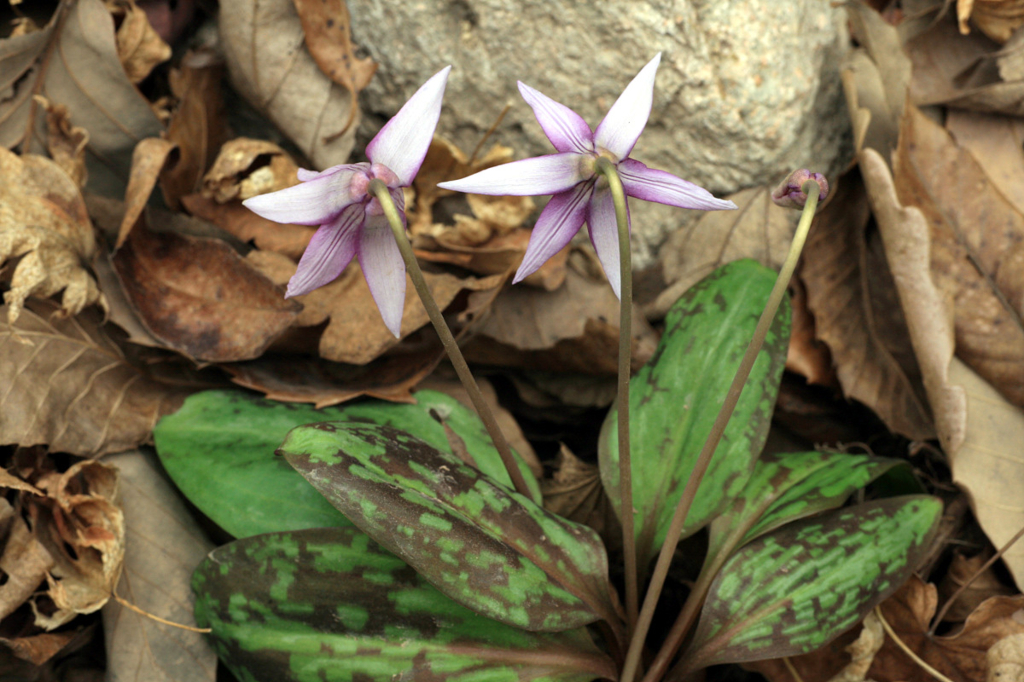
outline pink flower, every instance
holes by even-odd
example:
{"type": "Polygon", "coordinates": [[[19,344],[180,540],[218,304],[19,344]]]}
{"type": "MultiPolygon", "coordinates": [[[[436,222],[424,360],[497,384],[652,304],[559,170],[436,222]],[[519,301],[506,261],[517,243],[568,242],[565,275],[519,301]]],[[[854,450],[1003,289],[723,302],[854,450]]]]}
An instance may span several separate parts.
{"type": "Polygon", "coordinates": [[[655,75],[661,56],[660,52],[638,74],[615,102],[595,131],[574,111],[520,82],[519,91],[533,110],[538,122],[558,153],[519,161],[491,168],[459,180],[441,183],[439,187],[470,193],[494,195],[553,195],[539,217],[514,282],[520,281],[535,271],[570,241],[585,221],[589,225],[590,238],[616,296],[620,294],[619,252],[615,212],[608,181],[596,172],[597,158],[605,157],[615,164],[627,196],[690,209],[736,209],[734,202],[717,199],[701,187],[666,172],[650,168],[628,157],[647,122],[652,106],[655,75]]]}
{"type": "Polygon", "coordinates": [[[357,257],[372,295],[388,329],[399,338],[406,288],[405,265],[379,201],[367,192],[371,180],[380,179],[385,183],[404,220],[404,199],[401,187],[410,186],[425,157],[440,115],[441,104],[451,66],[431,77],[380,131],[365,149],[370,163],[338,165],[321,172],[298,170],[299,185],[246,200],[243,204],[262,217],[282,223],[319,225],[288,285],[286,297],[303,295],[336,279],[353,258],[357,257]]]}

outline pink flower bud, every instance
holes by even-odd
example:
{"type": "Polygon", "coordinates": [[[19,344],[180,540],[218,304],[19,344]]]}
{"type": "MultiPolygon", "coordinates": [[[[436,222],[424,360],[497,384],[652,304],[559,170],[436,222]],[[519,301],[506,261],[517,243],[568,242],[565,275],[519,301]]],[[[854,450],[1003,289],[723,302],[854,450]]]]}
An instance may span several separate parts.
{"type": "Polygon", "coordinates": [[[819,196],[819,201],[824,201],[829,192],[829,185],[824,175],[804,169],[800,169],[789,175],[772,193],[772,199],[774,203],[782,207],[800,210],[806,205],[807,196],[802,189],[808,181],[816,183],[820,189],[819,196]]]}

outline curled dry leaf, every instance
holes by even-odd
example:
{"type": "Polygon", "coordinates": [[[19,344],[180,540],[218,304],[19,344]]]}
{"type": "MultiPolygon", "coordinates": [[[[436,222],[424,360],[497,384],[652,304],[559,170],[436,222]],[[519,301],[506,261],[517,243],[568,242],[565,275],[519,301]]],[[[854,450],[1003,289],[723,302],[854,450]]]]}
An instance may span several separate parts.
{"type": "Polygon", "coordinates": [[[216,239],[200,238],[169,232],[157,234],[145,229],[132,230],[124,246],[113,258],[113,264],[128,298],[146,329],[164,344],[193,359],[210,362],[229,362],[259,357],[269,344],[296,320],[302,307],[294,301],[284,299],[283,291],[223,242],[216,239]]]}
{"type": "Polygon", "coordinates": [[[182,197],[181,202],[185,209],[194,216],[209,221],[243,241],[253,243],[259,250],[280,253],[297,262],[301,256],[317,228],[303,225],[280,224],[257,215],[244,206],[237,199],[222,203],[200,194],[192,194],[182,197]]]}
{"type": "Polygon", "coordinates": [[[148,138],[139,142],[133,153],[129,179],[125,192],[124,213],[118,232],[115,248],[119,249],[124,243],[131,231],[135,226],[146,207],[160,175],[167,165],[171,153],[177,150],[177,146],[169,140],[161,138],[148,138]]]}
{"type": "Polygon", "coordinates": [[[667,287],[645,311],[648,319],[661,319],[672,305],[692,286],[723,264],[745,258],[755,259],[763,265],[778,269],[785,260],[796,224],[795,212],[776,206],[771,200],[769,187],[755,187],[728,196],[737,205],[738,211],[707,211],[698,221],[672,234],[659,251],[663,278],[667,287]]]}
{"type": "MultiPolygon", "coordinates": [[[[449,234],[442,233],[435,239],[421,237],[416,243],[432,242],[432,250],[416,248],[416,255],[426,261],[456,265],[478,274],[489,275],[510,273],[520,266],[533,230],[518,227],[512,231],[494,234],[487,226],[488,239],[477,246],[448,241],[449,234]]],[[[567,245],[547,261],[536,271],[524,279],[521,283],[553,291],[563,285],[566,275],[566,268],[572,245],[567,245]]],[[[455,231],[463,223],[458,220],[466,217],[457,215],[455,231]]],[[[471,218],[478,225],[488,226],[485,222],[471,218]]]]}
{"type": "Polygon", "coordinates": [[[52,159],[72,180],[76,186],[83,187],[86,183],[88,176],[85,157],[85,151],[89,138],[88,132],[83,128],[72,125],[67,107],[63,105],[55,105],[40,96],[35,96],[38,103],[45,108],[47,127],[47,151],[52,159]]]}
{"type": "Polygon", "coordinates": [[[792,327],[786,361],[786,369],[804,377],[808,384],[815,384],[836,387],[838,383],[831,354],[827,345],[818,339],[816,328],[816,320],[807,303],[807,289],[800,277],[794,277],[790,283],[792,315],[792,327]]]}
{"type": "Polygon", "coordinates": [[[1015,30],[1024,24],[1024,2],[1020,0],[957,0],[957,17],[960,32],[965,35],[970,32],[969,20],[973,22],[982,32],[997,42],[1004,43],[1008,41],[1015,30]]]}
{"type": "Polygon", "coordinates": [[[107,7],[111,13],[120,23],[116,33],[116,40],[118,55],[130,82],[136,85],[146,78],[156,66],[170,59],[172,51],[170,46],[161,38],[153,28],[146,13],[135,4],[134,0],[106,0],[107,7]]]}
{"type": "Polygon", "coordinates": [[[943,604],[958,590],[970,581],[966,588],[961,592],[956,601],[946,612],[943,621],[962,623],[979,605],[990,597],[1011,595],[1015,591],[1001,583],[992,566],[978,575],[978,572],[991,556],[984,553],[969,558],[956,551],[948,570],[938,586],[939,595],[943,604]]]}
{"type": "Polygon", "coordinates": [[[597,465],[581,461],[563,444],[554,465],[554,471],[551,477],[540,480],[545,509],[568,519],[591,527],[600,534],[609,552],[613,554],[621,551],[621,524],[601,482],[597,465]]]}
{"type": "Polygon", "coordinates": [[[23,152],[39,150],[47,137],[41,108],[31,95],[40,94],[56,105],[67,106],[73,124],[89,131],[89,189],[115,195],[123,192],[133,148],[142,139],[159,135],[162,127],[149,105],[127,77],[118,56],[113,19],[101,0],[63,0],[44,29],[0,41],[0,122],[0,145],[9,149],[21,143],[23,152]]]}
{"type": "Polygon", "coordinates": [[[212,166],[203,178],[202,195],[219,203],[226,203],[236,199],[241,201],[259,195],[280,190],[298,184],[297,172],[298,167],[288,154],[274,143],[246,138],[234,138],[222,146],[212,166]]]}
{"type": "Polygon", "coordinates": [[[320,70],[304,44],[303,28],[292,0],[270,0],[256,4],[246,0],[226,0],[220,3],[218,27],[232,85],[261,113],[286,134],[317,168],[325,168],[346,162],[351,151],[359,118],[358,111],[352,114],[353,100],[346,88],[333,82],[320,70]]]}
{"type": "Polygon", "coordinates": [[[801,278],[806,285],[807,303],[814,316],[817,336],[829,346],[845,396],[859,400],[873,410],[891,430],[916,440],[934,438],[934,430],[921,376],[878,232],[869,229],[870,207],[860,173],[854,169],[840,179],[828,205],[815,217],[802,257],[801,278]]]}
{"type": "Polygon", "coordinates": [[[11,288],[4,295],[9,323],[18,319],[25,301],[30,296],[45,298],[63,290],[62,309],[65,314],[76,314],[88,305],[97,304],[105,308],[106,301],[86,267],[95,254],[96,243],[84,202],[74,181],[51,160],[35,155],[19,156],[0,148],[0,233],[0,265],[11,259],[21,257],[11,276],[11,288]]]}
{"type": "MultiPolygon", "coordinates": [[[[1020,490],[1024,477],[1024,458],[1019,445],[1024,441],[1024,410],[1011,404],[954,355],[954,314],[949,297],[936,286],[935,259],[943,254],[921,209],[901,206],[893,178],[881,157],[871,149],[858,155],[869,197],[882,237],[936,424],[937,433],[950,462],[954,481],[969,493],[977,519],[993,544],[1001,547],[1024,525],[1024,511],[1020,506],[1020,490]]],[[[1002,556],[1019,586],[1024,578],[1024,548],[1018,542],[1002,556]]]]}

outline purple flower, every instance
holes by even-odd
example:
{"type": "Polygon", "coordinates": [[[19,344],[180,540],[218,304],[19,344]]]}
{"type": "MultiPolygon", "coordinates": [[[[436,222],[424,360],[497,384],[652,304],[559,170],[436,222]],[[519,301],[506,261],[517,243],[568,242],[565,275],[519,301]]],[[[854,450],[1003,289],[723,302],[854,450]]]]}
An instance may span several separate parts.
{"type": "Polygon", "coordinates": [[[646,124],[651,111],[655,76],[661,57],[660,53],[647,64],[622,93],[595,131],[574,111],[520,82],[519,90],[532,109],[545,134],[559,153],[527,159],[491,168],[462,179],[439,184],[442,188],[470,193],[497,195],[553,195],[539,217],[514,282],[523,280],[567,244],[586,221],[592,242],[613,290],[620,296],[620,281],[617,227],[611,190],[606,179],[596,173],[597,158],[605,157],[615,164],[627,196],[690,209],[736,209],[734,202],[717,199],[701,187],[666,172],[650,168],[628,157],[646,124]]]}
{"type": "Polygon", "coordinates": [[[366,147],[369,163],[338,165],[321,172],[299,169],[300,185],[245,200],[243,204],[258,215],[276,222],[320,226],[312,238],[288,284],[286,297],[303,295],[336,279],[353,258],[357,257],[372,295],[389,330],[399,338],[405,297],[406,275],[404,262],[379,201],[367,192],[371,180],[380,179],[386,184],[404,222],[404,199],[401,187],[410,186],[425,157],[440,115],[441,105],[450,66],[435,74],[417,91],[366,147]]]}
{"type": "Polygon", "coordinates": [[[771,194],[773,202],[781,207],[799,210],[804,208],[808,197],[803,191],[803,187],[809,180],[817,183],[819,190],[819,201],[824,201],[829,192],[829,185],[825,176],[820,173],[810,171],[806,169],[800,169],[790,174],[771,194]]]}

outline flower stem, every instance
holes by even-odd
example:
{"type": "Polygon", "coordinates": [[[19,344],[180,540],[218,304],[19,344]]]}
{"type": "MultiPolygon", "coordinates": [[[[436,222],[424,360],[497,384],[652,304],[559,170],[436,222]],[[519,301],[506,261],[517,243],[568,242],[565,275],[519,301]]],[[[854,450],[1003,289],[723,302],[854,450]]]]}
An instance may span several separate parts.
{"type": "Polygon", "coordinates": [[[393,233],[411,279],[416,290],[459,378],[466,389],[498,452],[517,492],[532,499],[528,486],[508,443],[483,397],[479,388],[425,280],[405,231],[404,224],[385,184],[377,179],[370,181],[369,190],[380,202],[393,233]]]}
{"type": "Polygon", "coordinates": [[[737,404],[741,393],[787,289],[803,247],[818,203],[820,188],[816,182],[810,180],[801,187],[807,198],[791,247],[755,329],[754,335],[740,363],[721,408],[696,462],[677,506],[657,561],[623,668],[621,682],[633,682],[640,660],[641,651],[676,548],[679,542],[683,525],[696,496],[701,481],[737,404]]]}
{"type": "Polygon", "coordinates": [[[631,321],[632,317],[632,276],[630,236],[625,192],[614,164],[602,157],[597,163],[596,170],[608,180],[614,203],[617,225],[620,268],[620,309],[617,408],[618,454],[625,572],[626,611],[628,632],[631,636],[637,624],[639,600],[639,582],[635,540],[632,475],[631,470],[629,406],[632,347],[631,321]]]}

